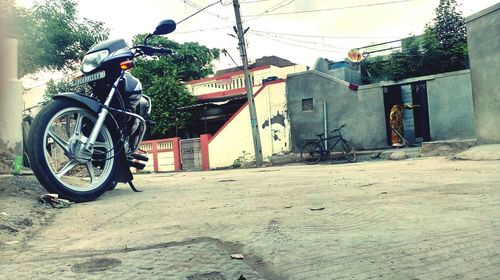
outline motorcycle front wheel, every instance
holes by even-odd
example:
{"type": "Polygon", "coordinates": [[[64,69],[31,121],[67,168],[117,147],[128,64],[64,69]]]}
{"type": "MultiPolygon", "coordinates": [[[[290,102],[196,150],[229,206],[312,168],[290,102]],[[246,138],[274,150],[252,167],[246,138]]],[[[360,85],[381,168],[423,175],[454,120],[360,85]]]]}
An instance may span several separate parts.
{"type": "Polygon", "coordinates": [[[118,156],[119,150],[115,150],[115,143],[117,138],[113,130],[108,129],[109,125],[106,121],[102,127],[95,142],[92,155],[82,156],[82,148],[96,122],[96,114],[84,108],[80,104],[66,100],[54,100],[38,113],[30,130],[29,137],[29,155],[31,166],[36,177],[46,190],[52,193],[57,193],[60,197],[76,202],[83,202],[95,200],[110,188],[114,184],[118,168],[118,156]]]}

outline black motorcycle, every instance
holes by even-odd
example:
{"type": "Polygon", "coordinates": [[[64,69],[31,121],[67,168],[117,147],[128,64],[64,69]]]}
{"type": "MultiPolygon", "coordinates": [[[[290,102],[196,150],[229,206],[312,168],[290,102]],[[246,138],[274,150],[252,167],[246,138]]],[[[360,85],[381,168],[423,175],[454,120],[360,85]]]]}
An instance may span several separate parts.
{"type": "Polygon", "coordinates": [[[154,47],[147,44],[148,39],[156,35],[164,35],[173,32],[177,24],[171,20],[163,20],[153,33],[145,37],[144,44],[128,48],[123,40],[109,40],[94,45],[86,54],[81,63],[81,71],[83,75],[74,81],[75,85],[89,84],[92,89],[91,94],[61,93],[53,97],[53,100],[38,113],[30,129],[28,149],[30,165],[39,182],[51,193],[57,193],[60,197],[77,202],[93,201],[107,191],[114,188],[118,182],[129,183],[134,191],[133,178],[130,167],[141,169],[146,165],[139,161],[147,161],[147,157],[137,152],[147,128],[155,124],[149,117],[151,109],[151,99],[142,94],[141,82],[126,71],[134,67],[134,58],[144,55],[148,56],[167,55],[173,53],[170,49],[154,47]]]}

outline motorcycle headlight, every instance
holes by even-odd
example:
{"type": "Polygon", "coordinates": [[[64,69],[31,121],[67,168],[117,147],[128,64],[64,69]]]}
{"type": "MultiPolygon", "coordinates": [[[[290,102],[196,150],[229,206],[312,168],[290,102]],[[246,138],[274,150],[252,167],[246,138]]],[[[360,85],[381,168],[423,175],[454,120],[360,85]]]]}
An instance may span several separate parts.
{"type": "Polygon", "coordinates": [[[97,52],[91,53],[85,56],[82,61],[82,66],[81,68],[82,72],[87,73],[93,70],[98,67],[105,58],[109,55],[109,51],[107,50],[102,50],[97,52]]]}

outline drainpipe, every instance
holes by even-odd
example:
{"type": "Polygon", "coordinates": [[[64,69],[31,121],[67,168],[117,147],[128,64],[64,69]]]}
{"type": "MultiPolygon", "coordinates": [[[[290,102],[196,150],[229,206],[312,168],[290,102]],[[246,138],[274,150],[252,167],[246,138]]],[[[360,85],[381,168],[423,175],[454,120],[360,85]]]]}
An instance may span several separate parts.
{"type": "Polygon", "coordinates": [[[268,115],[269,131],[271,147],[271,154],[269,155],[273,155],[274,153],[274,140],[272,127],[271,118],[272,120],[271,103],[271,94],[269,86],[268,88],[267,86],[268,104],[268,115]]]}
{"type": "MultiPolygon", "coordinates": [[[[323,101],[323,112],[324,120],[323,118],[324,126],[324,134],[325,138],[329,137],[328,136],[328,128],[327,111],[327,105],[326,101],[323,101]]],[[[324,140],[324,144],[325,150],[328,149],[328,140],[326,139],[324,140]]]]}

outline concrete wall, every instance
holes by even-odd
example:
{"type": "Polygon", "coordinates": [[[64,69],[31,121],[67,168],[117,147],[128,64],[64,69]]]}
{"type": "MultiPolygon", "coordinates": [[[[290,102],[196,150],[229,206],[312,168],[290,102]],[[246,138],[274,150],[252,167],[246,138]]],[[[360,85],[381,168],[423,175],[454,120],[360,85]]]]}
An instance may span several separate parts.
{"type": "Polygon", "coordinates": [[[344,137],[353,143],[356,147],[371,148],[386,146],[386,133],[383,98],[380,86],[362,86],[356,91],[350,90],[347,82],[317,71],[313,70],[305,72],[289,75],[287,79],[287,103],[292,135],[292,148],[293,152],[299,152],[306,139],[314,139],[316,135],[324,132],[323,117],[323,102],[326,101],[327,106],[328,132],[345,123],[348,125],[344,130],[344,137]],[[306,98],[312,98],[314,106],[312,111],[302,111],[302,100],[306,98]]]}
{"type": "Polygon", "coordinates": [[[470,74],[470,70],[465,70],[437,75],[433,75],[433,79],[427,81],[427,92],[429,107],[429,119],[431,138],[433,140],[464,139],[475,138],[475,127],[470,74]]]}
{"type": "Polygon", "coordinates": [[[312,69],[317,71],[342,80],[352,83],[357,84],[361,84],[361,73],[358,66],[357,70],[350,69],[348,65],[343,67],[335,69],[330,69],[330,63],[327,59],[323,58],[318,58],[315,63],[312,69]]]}
{"type": "MultiPolygon", "coordinates": [[[[290,144],[289,122],[286,116],[285,82],[281,80],[268,83],[256,92],[255,101],[257,117],[262,147],[262,151],[264,160],[274,154],[289,151],[290,144]]],[[[254,152],[248,105],[244,105],[212,138],[209,143],[210,167],[215,168],[227,167],[233,165],[236,159],[243,157],[249,161],[254,159],[254,152]]]]}
{"type": "Polygon", "coordinates": [[[425,80],[428,100],[430,134],[431,140],[466,139],[475,138],[475,129],[470,78],[470,71],[466,70],[413,78],[395,82],[383,82],[370,85],[360,86],[357,91],[350,90],[346,82],[311,69],[311,71],[289,75],[287,81],[287,96],[288,112],[291,124],[291,134],[292,148],[293,152],[299,152],[306,139],[316,138],[316,134],[323,133],[323,101],[327,101],[328,123],[328,132],[344,123],[348,124],[344,136],[359,149],[368,149],[386,147],[387,143],[383,89],[386,86],[409,84],[425,80]],[[314,110],[302,112],[302,101],[306,98],[314,98],[314,110]]]}
{"type": "Polygon", "coordinates": [[[23,102],[21,91],[21,83],[18,79],[17,74],[17,40],[12,38],[0,38],[0,58],[2,70],[1,73],[2,76],[0,82],[0,149],[12,149],[16,155],[22,155],[22,133],[21,129],[23,102]]]}
{"type": "Polygon", "coordinates": [[[479,144],[496,143],[500,143],[500,90],[498,85],[498,81],[500,74],[500,3],[497,4],[475,14],[466,19],[470,63],[475,116],[476,124],[477,141],[479,144]]]}

